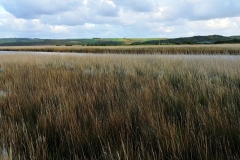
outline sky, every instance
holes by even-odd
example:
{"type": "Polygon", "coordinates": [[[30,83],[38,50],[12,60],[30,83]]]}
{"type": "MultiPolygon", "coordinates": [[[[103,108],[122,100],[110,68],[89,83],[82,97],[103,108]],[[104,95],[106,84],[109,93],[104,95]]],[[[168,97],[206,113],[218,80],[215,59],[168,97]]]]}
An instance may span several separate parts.
{"type": "Polygon", "coordinates": [[[36,1],[30,0],[0,0],[0,38],[45,38],[49,39],[104,38],[155,38],[168,38],[187,37],[201,35],[214,35],[214,34],[227,36],[236,35],[240,35],[240,0],[40,0],[36,1]]]}

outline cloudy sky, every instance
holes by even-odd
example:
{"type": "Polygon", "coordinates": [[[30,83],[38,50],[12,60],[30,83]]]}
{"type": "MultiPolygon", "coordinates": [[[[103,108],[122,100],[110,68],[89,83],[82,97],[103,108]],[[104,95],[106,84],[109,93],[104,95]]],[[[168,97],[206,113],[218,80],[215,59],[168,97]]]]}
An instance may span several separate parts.
{"type": "Polygon", "coordinates": [[[126,37],[164,37],[168,38],[177,37],[185,37],[197,35],[207,35],[218,34],[226,36],[233,35],[240,35],[240,0],[36,0],[0,0],[0,37],[3,38],[62,38],[88,38],[99,37],[103,38],[126,37]]]}

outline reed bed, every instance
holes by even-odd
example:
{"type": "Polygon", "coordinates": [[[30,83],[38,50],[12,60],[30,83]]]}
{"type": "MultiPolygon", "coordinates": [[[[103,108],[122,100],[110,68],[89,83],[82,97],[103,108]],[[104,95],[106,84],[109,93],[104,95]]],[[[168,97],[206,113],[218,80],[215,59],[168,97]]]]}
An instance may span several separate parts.
{"type": "Polygon", "coordinates": [[[4,70],[0,75],[0,89],[4,94],[4,100],[0,100],[0,142],[5,154],[0,156],[11,159],[151,159],[240,159],[240,154],[240,97],[240,59],[210,59],[204,58],[192,59],[149,56],[136,56],[132,55],[106,56],[99,57],[93,56],[25,55],[0,55],[0,61],[4,70]]]}
{"type": "Polygon", "coordinates": [[[116,54],[123,54],[121,53],[130,54],[192,54],[196,55],[201,54],[205,54],[209,55],[214,54],[221,54],[240,55],[240,45],[238,44],[224,44],[222,45],[169,45],[141,46],[22,46],[4,47],[0,47],[1,52],[2,51],[19,51],[40,52],[55,52],[88,53],[96,53],[101,54],[105,53],[116,54]]]}

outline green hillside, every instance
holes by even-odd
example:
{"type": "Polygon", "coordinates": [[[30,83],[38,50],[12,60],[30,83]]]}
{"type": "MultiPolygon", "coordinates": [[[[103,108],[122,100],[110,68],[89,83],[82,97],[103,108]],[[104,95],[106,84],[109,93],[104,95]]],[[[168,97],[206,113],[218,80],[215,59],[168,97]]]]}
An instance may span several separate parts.
{"type": "Polygon", "coordinates": [[[3,38],[1,39],[0,40],[0,45],[3,46],[23,46],[42,45],[130,45],[134,43],[142,43],[146,41],[155,40],[157,39],[155,38],[102,38],[82,39],[38,39],[18,38],[3,38]]]}
{"type": "Polygon", "coordinates": [[[28,46],[47,45],[64,45],[68,46],[75,45],[79,45],[100,46],[106,46],[127,45],[149,45],[170,44],[211,44],[232,43],[240,43],[240,36],[233,36],[227,37],[219,35],[211,35],[207,36],[202,36],[186,37],[174,38],[170,39],[164,38],[103,38],[81,39],[40,39],[34,38],[36,39],[24,38],[0,38],[0,46],[28,46]]]}
{"type": "Polygon", "coordinates": [[[160,43],[161,44],[212,44],[229,43],[240,43],[240,36],[233,36],[227,37],[219,35],[211,35],[207,36],[199,36],[187,37],[175,38],[171,39],[161,40],[161,42],[158,41],[160,40],[153,40],[147,41],[140,43],[134,43],[134,45],[144,45],[148,44],[154,45],[154,44],[156,45],[160,43]]]}

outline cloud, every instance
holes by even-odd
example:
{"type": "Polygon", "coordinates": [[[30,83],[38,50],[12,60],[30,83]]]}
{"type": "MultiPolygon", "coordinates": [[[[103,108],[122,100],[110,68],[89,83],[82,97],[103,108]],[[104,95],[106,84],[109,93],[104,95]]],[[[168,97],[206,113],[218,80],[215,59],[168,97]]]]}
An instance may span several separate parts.
{"type": "Polygon", "coordinates": [[[113,2],[114,1],[105,0],[99,1],[93,0],[91,1],[92,2],[88,1],[88,5],[87,6],[89,9],[89,11],[91,14],[105,17],[114,17],[118,16],[119,7],[116,6],[113,2]]]}
{"type": "Polygon", "coordinates": [[[186,2],[181,8],[179,11],[181,14],[182,12],[181,16],[186,18],[190,20],[207,20],[216,18],[220,18],[233,17],[240,16],[240,9],[239,11],[240,5],[240,1],[238,0],[208,0],[210,1],[198,0],[192,1],[186,0],[186,2]],[[185,12],[184,10],[185,8],[185,12]]]}
{"type": "Polygon", "coordinates": [[[0,4],[5,8],[5,10],[9,12],[18,18],[28,19],[37,18],[42,15],[52,15],[63,12],[76,9],[76,7],[83,4],[82,1],[74,0],[65,0],[61,1],[57,0],[43,0],[39,1],[25,0],[1,0],[0,4]]]}
{"type": "Polygon", "coordinates": [[[60,0],[43,0],[39,1],[25,0],[1,0],[0,5],[4,6],[4,9],[18,18],[28,19],[32,19],[39,18],[42,16],[58,16],[63,14],[72,16],[68,18],[74,17],[76,16],[70,15],[78,13],[78,17],[82,20],[82,15],[89,15],[88,19],[93,17],[91,16],[114,17],[118,17],[121,10],[125,12],[129,12],[130,11],[134,14],[138,14],[140,12],[154,16],[155,20],[175,20],[179,18],[191,20],[206,20],[214,18],[220,18],[233,17],[240,16],[240,0],[207,0],[209,1],[201,0],[161,0],[163,1],[155,0],[60,0]]]}
{"type": "Polygon", "coordinates": [[[150,0],[113,0],[113,1],[116,5],[120,7],[124,10],[131,10],[135,12],[151,12],[153,9],[154,5],[154,1],[150,0]]]}
{"type": "Polygon", "coordinates": [[[240,1],[238,0],[207,0],[209,1],[201,0],[180,0],[176,1],[172,0],[166,1],[167,0],[156,3],[153,13],[154,18],[155,20],[159,20],[170,21],[180,19],[186,19],[190,21],[201,20],[206,20],[218,18],[236,17],[240,16],[240,1]]]}
{"type": "Polygon", "coordinates": [[[57,38],[76,38],[107,37],[174,37],[192,35],[197,35],[220,34],[227,35],[240,33],[240,23],[239,19],[240,15],[240,1],[238,0],[177,0],[88,0],[43,0],[39,1],[25,0],[0,0],[0,35],[5,37],[10,36],[22,37],[57,38]]]}
{"type": "Polygon", "coordinates": [[[42,23],[46,24],[57,25],[61,25],[72,26],[81,25],[85,24],[88,20],[87,20],[90,15],[88,15],[88,9],[85,7],[80,7],[73,11],[67,11],[60,14],[50,15],[42,15],[42,16],[38,18],[42,23]]]}

